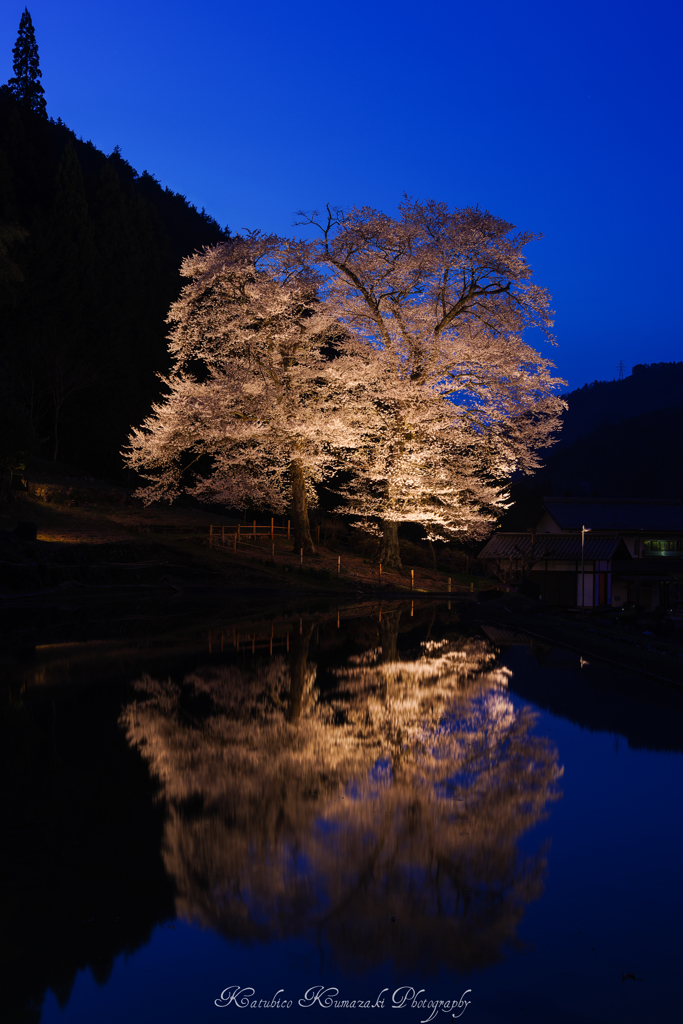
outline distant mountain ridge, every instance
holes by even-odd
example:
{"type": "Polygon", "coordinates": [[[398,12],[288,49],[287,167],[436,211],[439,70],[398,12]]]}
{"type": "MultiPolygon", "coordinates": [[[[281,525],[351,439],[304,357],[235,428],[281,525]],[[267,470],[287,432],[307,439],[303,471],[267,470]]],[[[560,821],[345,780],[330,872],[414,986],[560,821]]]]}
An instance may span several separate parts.
{"type": "Polygon", "coordinates": [[[511,488],[514,504],[504,517],[500,526],[506,530],[526,529],[535,521],[544,495],[615,498],[683,498],[683,362],[635,365],[631,376],[619,381],[597,381],[564,395],[568,405],[560,438],[546,453],[543,466],[534,476],[517,480],[511,488]]]}
{"type": "Polygon", "coordinates": [[[683,361],[668,363],[638,364],[633,367],[632,375],[621,380],[592,382],[563,396],[568,403],[568,408],[563,418],[563,428],[557,445],[552,449],[553,455],[561,448],[571,446],[579,439],[587,436],[603,425],[610,424],[661,409],[683,407],[683,361]]]}

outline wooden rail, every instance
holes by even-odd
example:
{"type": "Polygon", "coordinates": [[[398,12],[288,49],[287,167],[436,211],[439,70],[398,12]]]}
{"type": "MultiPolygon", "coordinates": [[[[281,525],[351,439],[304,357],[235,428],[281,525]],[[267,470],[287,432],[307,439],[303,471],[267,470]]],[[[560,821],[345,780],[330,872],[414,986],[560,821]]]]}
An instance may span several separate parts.
{"type": "MultiPolygon", "coordinates": [[[[275,561],[275,537],[291,540],[291,521],[287,520],[287,526],[276,526],[272,517],[269,525],[258,525],[256,519],[249,525],[245,524],[209,526],[209,546],[213,547],[214,541],[224,547],[226,543],[226,536],[232,540],[232,549],[236,552],[238,542],[269,538],[271,542],[271,559],[275,561]]],[[[463,592],[468,592],[473,599],[475,591],[484,588],[476,587],[474,582],[466,583],[453,582],[452,577],[444,577],[447,594],[454,593],[464,597],[463,592]]],[[[380,588],[386,579],[387,573],[380,562],[378,568],[378,581],[380,588]]],[[[498,582],[494,588],[503,592],[514,593],[516,589],[498,582]]],[[[415,569],[410,569],[410,592],[416,592],[415,569]]],[[[338,554],[336,568],[337,579],[342,575],[341,558],[338,554]]],[[[316,542],[320,542],[321,527],[316,525],[316,542]]],[[[302,547],[299,553],[299,563],[302,568],[304,560],[302,547]]],[[[431,592],[420,588],[419,592],[427,593],[431,592]]],[[[443,589],[439,588],[435,593],[444,593],[443,589]]],[[[330,577],[334,572],[334,568],[330,568],[330,577]]],[[[358,574],[351,572],[351,576],[358,574]]]]}
{"type": "MultiPolygon", "coordinates": [[[[286,526],[276,526],[272,518],[269,525],[258,525],[255,519],[251,525],[244,524],[215,526],[209,525],[209,545],[213,546],[214,539],[220,539],[220,543],[224,546],[226,535],[236,537],[238,542],[243,539],[252,539],[258,537],[270,537],[272,542],[276,536],[285,538],[289,541],[291,537],[291,523],[289,519],[286,526]]],[[[323,525],[324,540],[331,532],[333,539],[336,535],[336,528],[329,529],[323,525]]],[[[321,543],[321,524],[315,525],[316,542],[321,543]]]]}
{"type": "Polygon", "coordinates": [[[233,546],[242,539],[262,537],[270,537],[272,542],[276,536],[282,536],[289,540],[291,536],[291,522],[287,520],[287,526],[275,526],[272,518],[269,526],[259,526],[255,520],[249,527],[245,524],[215,526],[209,525],[209,547],[213,546],[214,539],[219,540],[224,547],[226,535],[234,538],[233,546]]]}

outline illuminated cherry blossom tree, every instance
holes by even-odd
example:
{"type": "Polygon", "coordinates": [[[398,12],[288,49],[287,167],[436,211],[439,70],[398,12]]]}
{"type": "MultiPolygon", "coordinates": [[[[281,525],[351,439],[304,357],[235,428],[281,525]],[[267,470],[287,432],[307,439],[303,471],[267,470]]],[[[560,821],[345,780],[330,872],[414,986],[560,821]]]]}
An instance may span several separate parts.
{"type": "Polygon", "coordinates": [[[138,492],[146,502],[175,499],[183,488],[201,499],[239,508],[249,505],[281,512],[291,503],[295,546],[314,551],[308,521],[308,501],[316,496],[311,484],[332,471],[335,459],[327,442],[331,433],[339,432],[341,403],[337,394],[344,377],[344,360],[328,358],[330,317],[316,298],[317,279],[292,262],[293,250],[274,237],[256,234],[210,248],[183,261],[181,273],[190,280],[169,312],[172,371],[164,380],[169,392],[139,429],[132,430],[129,448],[123,453],[127,464],[150,482],[138,492]]]}
{"type": "Polygon", "coordinates": [[[396,524],[408,520],[422,522],[431,536],[480,533],[490,527],[507,500],[506,485],[514,471],[531,471],[539,465],[536,451],[551,443],[563,404],[555,395],[561,381],[551,375],[553,365],[522,340],[524,331],[534,328],[552,341],[548,291],[531,282],[531,270],[521,250],[540,235],[515,231],[512,225],[474,207],[451,211],[445,203],[415,201],[405,197],[397,220],[368,207],[300,214],[302,223],[316,228],[320,235],[306,247],[307,267],[323,273],[325,301],[331,315],[381,356],[393,385],[369,397],[366,408],[374,410],[366,446],[355,447],[352,511],[383,525],[382,561],[400,565],[396,524]],[[414,400],[416,386],[423,391],[422,399],[414,400]]]}
{"type": "Polygon", "coordinates": [[[551,442],[561,408],[551,364],[523,341],[523,331],[534,327],[549,336],[551,325],[548,293],[534,284],[521,249],[536,237],[530,233],[512,234],[512,226],[476,209],[449,211],[444,204],[403,201],[400,221],[366,208],[305,218],[321,235],[309,242],[255,234],[213,247],[184,260],[181,273],[190,280],[169,313],[172,371],[165,381],[170,393],[131,436],[125,461],[150,482],[140,493],[148,501],[175,498],[183,487],[202,499],[237,507],[250,504],[280,512],[291,503],[296,545],[313,552],[306,505],[315,498],[314,485],[344,470],[343,508],[362,528],[382,534],[382,563],[399,567],[398,522],[421,523],[430,539],[487,536],[508,501],[507,485],[513,473],[538,467],[538,451],[551,442]]]}

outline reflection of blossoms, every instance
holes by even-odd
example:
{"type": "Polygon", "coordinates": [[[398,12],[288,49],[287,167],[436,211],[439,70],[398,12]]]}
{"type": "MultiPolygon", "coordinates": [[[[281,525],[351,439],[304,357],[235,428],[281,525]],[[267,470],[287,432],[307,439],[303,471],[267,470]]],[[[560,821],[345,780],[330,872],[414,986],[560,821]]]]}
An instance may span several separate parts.
{"type": "MultiPolygon", "coordinates": [[[[451,747],[451,760],[459,741],[453,731],[441,725],[447,709],[461,704],[464,693],[472,695],[475,690],[507,687],[508,670],[496,666],[496,656],[487,640],[469,639],[461,642],[431,641],[424,644],[422,657],[412,661],[386,660],[382,647],[349,659],[347,666],[334,671],[344,695],[353,695],[361,711],[369,717],[374,729],[391,751],[395,769],[406,762],[405,753],[411,752],[410,764],[424,763],[428,751],[432,750],[434,758],[444,754],[444,746],[451,747]]],[[[488,725],[493,727],[493,718],[488,725]]]]}
{"type": "Polygon", "coordinates": [[[176,881],[179,913],[239,938],[268,940],[316,929],[341,961],[392,959],[423,970],[446,963],[462,968],[490,963],[512,938],[527,903],[540,894],[543,862],[539,856],[522,862],[516,849],[519,836],[542,817],[560,774],[554,748],[531,733],[532,714],[515,710],[506,692],[506,680],[487,641],[476,639],[424,644],[422,657],[410,662],[387,656],[387,643],[333,671],[338,684],[331,697],[318,697],[314,668],[306,659],[309,633],[299,638],[288,664],[279,657],[245,671],[231,666],[198,670],[179,684],[143,679],[137,685],[147,698],[126,708],[123,718],[130,742],[138,744],[160,781],[169,807],[164,846],[165,865],[176,881]]]}
{"type": "MultiPolygon", "coordinates": [[[[305,684],[300,716],[290,723],[288,711],[299,695],[291,693],[289,673],[281,657],[250,672],[233,667],[200,670],[185,677],[182,686],[169,681],[162,683],[145,676],[135,686],[148,696],[144,703],[130,705],[123,714],[130,741],[139,746],[163,786],[164,799],[176,805],[200,796],[204,804],[217,805],[243,827],[257,827],[269,841],[275,838],[284,821],[301,817],[300,799],[326,791],[338,791],[358,768],[362,743],[350,741],[349,729],[332,727],[333,711],[315,702],[309,674],[305,684]],[[209,713],[196,715],[194,707],[202,707],[209,713]],[[272,806],[272,816],[264,813],[272,806]]],[[[363,762],[365,769],[371,765],[375,755],[369,749],[363,762]]]]}

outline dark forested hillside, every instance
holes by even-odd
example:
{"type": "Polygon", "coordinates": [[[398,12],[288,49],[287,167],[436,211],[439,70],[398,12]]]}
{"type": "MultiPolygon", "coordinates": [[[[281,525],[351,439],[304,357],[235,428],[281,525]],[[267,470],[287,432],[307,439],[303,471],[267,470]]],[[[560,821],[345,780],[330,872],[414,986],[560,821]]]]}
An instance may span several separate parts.
{"type": "Polygon", "coordinates": [[[587,436],[603,425],[613,424],[625,419],[644,415],[656,410],[683,406],[683,362],[669,363],[639,364],[633,367],[632,375],[622,380],[606,381],[596,381],[572,392],[565,396],[568,404],[560,440],[555,452],[574,444],[578,439],[587,436]]]}
{"type": "Polygon", "coordinates": [[[513,484],[514,505],[503,521],[504,529],[524,529],[531,522],[543,495],[649,498],[683,497],[683,362],[635,365],[632,375],[620,381],[595,382],[565,395],[568,405],[559,442],[546,454],[544,467],[533,476],[513,484]]]}
{"type": "Polygon", "coordinates": [[[165,315],[180,289],[179,264],[186,254],[227,237],[214,220],[188,203],[183,196],[163,188],[149,173],[138,174],[117,150],[108,156],[78,138],[62,122],[49,120],[21,107],[5,92],[0,91],[0,415],[0,459],[7,467],[18,451],[33,446],[33,453],[74,463],[102,476],[120,471],[119,451],[132,424],[140,423],[160,389],[156,373],[163,370],[167,360],[165,315]]]}

